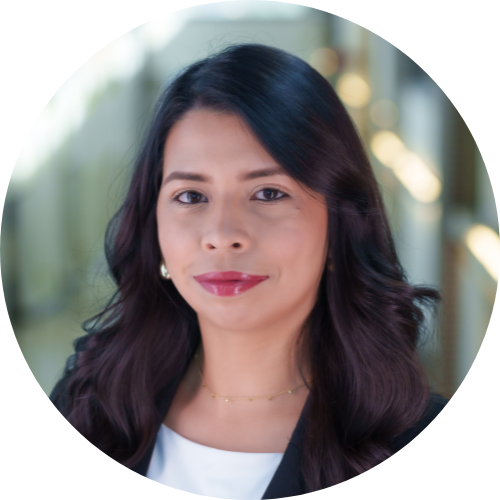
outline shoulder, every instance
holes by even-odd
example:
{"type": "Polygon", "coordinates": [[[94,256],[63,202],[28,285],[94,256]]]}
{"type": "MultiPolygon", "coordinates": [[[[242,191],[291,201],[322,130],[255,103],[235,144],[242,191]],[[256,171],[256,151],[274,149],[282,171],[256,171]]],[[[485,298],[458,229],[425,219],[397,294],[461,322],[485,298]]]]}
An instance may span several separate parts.
{"type": "Polygon", "coordinates": [[[420,420],[414,425],[401,434],[394,438],[391,443],[391,447],[394,453],[398,451],[409,443],[425,429],[443,409],[445,407],[449,400],[436,393],[431,393],[426,410],[420,420]]]}

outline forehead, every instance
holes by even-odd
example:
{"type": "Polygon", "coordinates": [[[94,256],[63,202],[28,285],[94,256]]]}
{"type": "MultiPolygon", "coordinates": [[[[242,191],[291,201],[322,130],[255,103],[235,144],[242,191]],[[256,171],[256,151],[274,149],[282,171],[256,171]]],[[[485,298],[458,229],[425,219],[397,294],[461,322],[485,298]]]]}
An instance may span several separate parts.
{"type": "Polygon", "coordinates": [[[165,143],[163,168],[165,173],[174,170],[183,170],[212,171],[230,168],[235,173],[250,169],[277,166],[275,161],[258,141],[253,132],[239,116],[230,114],[222,113],[204,109],[196,109],[188,112],[172,127],[165,143]]]}

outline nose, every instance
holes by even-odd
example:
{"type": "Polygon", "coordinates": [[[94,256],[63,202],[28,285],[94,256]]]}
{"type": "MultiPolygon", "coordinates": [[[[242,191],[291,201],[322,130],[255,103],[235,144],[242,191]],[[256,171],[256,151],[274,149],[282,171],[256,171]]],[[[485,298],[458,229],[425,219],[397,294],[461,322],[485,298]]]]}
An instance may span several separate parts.
{"type": "Polygon", "coordinates": [[[231,251],[240,253],[250,249],[250,237],[241,213],[239,213],[238,207],[230,203],[224,203],[212,208],[210,215],[206,221],[206,231],[203,236],[201,243],[204,250],[212,252],[217,251],[231,251]]]}

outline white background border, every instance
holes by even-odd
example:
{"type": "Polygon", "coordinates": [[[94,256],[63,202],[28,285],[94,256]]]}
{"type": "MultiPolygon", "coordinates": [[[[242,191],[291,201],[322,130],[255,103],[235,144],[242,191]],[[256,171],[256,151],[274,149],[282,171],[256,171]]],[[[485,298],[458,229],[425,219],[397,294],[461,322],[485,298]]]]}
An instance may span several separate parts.
{"type": "MultiPolygon", "coordinates": [[[[70,75],[97,51],[119,36],[160,14],[208,2],[196,1],[170,2],[146,0],[132,2],[125,0],[47,1],[19,0],[8,2],[4,0],[0,7],[0,58],[2,69],[0,81],[0,200],[4,200],[11,173],[23,142],[46,103],[70,75]]],[[[485,0],[466,2],[455,0],[422,0],[415,2],[395,0],[291,1],[324,10],[357,23],[389,41],[420,65],[439,85],[461,114],[476,140],[492,180],[496,199],[500,199],[500,156],[497,137],[500,129],[498,50],[500,42],[495,1],[485,0]]],[[[2,438],[0,495],[10,500],[44,496],[52,499],[125,498],[196,498],[191,495],[165,487],[132,473],[96,450],[75,432],[51,404],[32,375],[15,340],[3,300],[0,304],[0,392],[2,400],[0,419],[2,438]]],[[[418,438],[396,455],[371,471],[336,487],[312,494],[317,497],[388,499],[497,498],[500,490],[495,480],[500,464],[498,456],[500,411],[497,384],[499,372],[499,307],[498,300],[481,350],[465,381],[438,419],[418,438]]]]}

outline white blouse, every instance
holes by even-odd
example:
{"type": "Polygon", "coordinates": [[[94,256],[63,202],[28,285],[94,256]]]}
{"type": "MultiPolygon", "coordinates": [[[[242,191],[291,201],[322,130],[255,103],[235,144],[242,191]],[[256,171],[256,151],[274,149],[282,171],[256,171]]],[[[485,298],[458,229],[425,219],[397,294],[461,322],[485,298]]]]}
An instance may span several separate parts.
{"type": "Polygon", "coordinates": [[[256,453],[236,452],[216,449],[196,443],[185,438],[162,424],[157,436],[156,443],[146,477],[171,487],[192,493],[225,499],[248,500],[257,500],[261,499],[282,459],[284,453],[256,453]]]}

